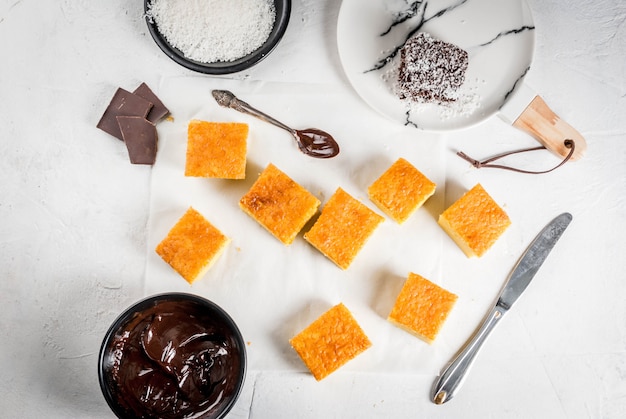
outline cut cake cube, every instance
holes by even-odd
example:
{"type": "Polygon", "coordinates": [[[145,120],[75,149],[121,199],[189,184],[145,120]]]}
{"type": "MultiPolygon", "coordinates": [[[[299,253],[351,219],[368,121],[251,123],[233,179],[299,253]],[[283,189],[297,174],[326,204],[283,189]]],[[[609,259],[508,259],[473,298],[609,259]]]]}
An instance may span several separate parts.
{"type": "Polygon", "coordinates": [[[321,214],[309,231],[303,235],[306,240],[342,269],[347,269],[368,239],[380,223],[384,221],[383,217],[374,212],[365,205],[351,196],[341,188],[338,188],[322,209],[321,214]]]}
{"type": "Polygon", "coordinates": [[[175,270],[187,281],[191,284],[204,275],[222,252],[230,240],[224,235],[197,211],[190,207],[172,228],[167,235],[156,247],[156,252],[175,270]]]}
{"type": "Polygon", "coordinates": [[[480,184],[477,184],[441,214],[438,220],[439,224],[456,243],[468,257],[481,257],[498,239],[511,224],[510,220],[507,214],[491,197],[480,184]]]}
{"type": "Polygon", "coordinates": [[[417,209],[423,205],[426,200],[434,194],[437,185],[429,179],[404,158],[400,158],[395,162],[368,188],[368,196],[378,207],[395,221],[400,224],[404,223],[417,209]]]}
{"type": "Polygon", "coordinates": [[[343,302],[330,309],[289,341],[291,345],[318,382],[370,347],[372,344],[343,302]]]}
{"type": "Polygon", "coordinates": [[[457,300],[457,296],[417,274],[410,273],[388,317],[390,322],[416,336],[430,344],[434,341],[449,314],[457,300]]]}
{"type": "Polygon", "coordinates": [[[316,212],[320,204],[319,199],[293,180],[274,165],[270,163],[245,195],[239,201],[240,208],[254,219],[283,243],[287,245],[291,244],[304,226],[316,212]]]}
{"type": "Polygon", "coordinates": [[[185,176],[231,179],[245,179],[247,148],[248,125],[244,123],[230,122],[213,122],[193,120],[188,123],[188,136],[186,157],[185,176]]]}

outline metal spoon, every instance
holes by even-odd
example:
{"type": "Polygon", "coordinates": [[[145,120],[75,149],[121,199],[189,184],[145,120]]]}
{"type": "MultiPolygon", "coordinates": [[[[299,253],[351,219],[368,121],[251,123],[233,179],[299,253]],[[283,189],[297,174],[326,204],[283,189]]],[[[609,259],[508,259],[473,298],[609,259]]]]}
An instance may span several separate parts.
{"type": "Polygon", "coordinates": [[[258,118],[290,132],[295,139],[299,148],[303,153],[316,158],[331,158],[337,155],[340,150],[339,146],[330,134],[321,130],[314,128],[309,128],[302,130],[297,130],[293,129],[264,113],[254,108],[247,103],[237,98],[232,92],[225,90],[213,90],[212,94],[218,104],[224,107],[231,108],[238,111],[258,118]]]}

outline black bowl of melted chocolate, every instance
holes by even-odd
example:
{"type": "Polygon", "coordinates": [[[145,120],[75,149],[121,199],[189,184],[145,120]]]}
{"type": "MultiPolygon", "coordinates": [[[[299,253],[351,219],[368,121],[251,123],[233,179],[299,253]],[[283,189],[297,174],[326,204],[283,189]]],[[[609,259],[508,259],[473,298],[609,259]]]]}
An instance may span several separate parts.
{"type": "Polygon", "coordinates": [[[115,320],[104,338],[99,354],[99,382],[105,398],[110,407],[119,418],[203,418],[223,418],[230,410],[241,392],[246,372],[246,359],[245,346],[241,333],[232,318],[222,309],[211,301],[189,294],[174,293],[154,296],[143,300],[130,307],[115,320]]]}

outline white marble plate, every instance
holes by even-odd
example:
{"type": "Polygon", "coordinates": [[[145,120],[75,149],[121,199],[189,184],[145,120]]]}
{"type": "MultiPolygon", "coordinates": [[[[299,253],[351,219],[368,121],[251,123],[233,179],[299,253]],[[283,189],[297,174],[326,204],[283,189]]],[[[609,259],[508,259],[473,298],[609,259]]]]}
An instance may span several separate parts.
{"type": "Polygon", "coordinates": [[[348,78],[354,88],[366,103],[382,114],[400,123],[431,131],[444,131],[465,128],[481,122],[497,112],[519,86],[530,67],[534,46],[534,24],[530,10],[524,0],[445,0],[441,1],[379,0],[344,0],[339,13],[337,34],[339,55],[348,78]],[[391,76],[399,54],[394,54],[403,44],[409,35],[417,32],[426,32],[437,38],[454,44],[466,50],[469,55],[469,63],[462,91],[465,105],[452,110],[433,104],[423,105],[418,109],[409,106],[393,94],[391,76]],[[415,7],[412,16],[395,25],[391,25],[402,13],[410,12],[413,3],[415,7]]]}

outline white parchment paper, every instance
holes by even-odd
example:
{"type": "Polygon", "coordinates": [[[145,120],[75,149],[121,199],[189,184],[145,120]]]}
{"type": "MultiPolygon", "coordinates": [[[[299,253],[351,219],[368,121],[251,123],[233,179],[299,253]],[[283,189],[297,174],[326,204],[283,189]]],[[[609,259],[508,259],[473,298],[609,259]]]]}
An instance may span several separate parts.
{"type": "Polygon", "coordinates": [[[305,367],[287,341],[333,305],[342,302],[350,309],[374,345],[343,368],[350,370],[377,373],[390,372],[435,373],[447,359],[449,348],[442,349],[438,342],[429,345],[388,323],[386,318],[409,271],[418,273],[445,287],[440,278],[442,240],[444,236],[435,219],[443,209],[444,147],[438,138],[387,120],[370,110],[348,88],[315,84],[268,83],[199,77],[169,78],[154,90],[172,111],[173,120],[159,123],[159,150],[152,176],[145,290],[146,295],[174,291],[191,292],[212,300],[228,311],[238,324],[248,345],[249,368],[256,370],[283,370],[304,371],[305,367]],[[339,186],[377,212],[384,215],[367,197],[367,187],[399,157],[405,157],[439,186],[435,195],[402,226],[386,217],[346,272],[340,269],[305,241],[300,234],[291,246],[285,246],[241,210],[237,203],[268,163],[272,163],[319,198],[323,205],[339,186]],[[246,180],[201,179],[184,177],[187,123],[193,118],[211,121],[236,121],[249,123],[246,180]],[[229,246],[206,275],[190,286],[155,253],[154,249],[184,212],[191,205],[232,240],[229,246]],[[315,127],[331,132],[343,149],[339,156],[330,160],[316,159],[301,154],[289,134],[264,122],[217,105],[211,95],[211,89],[229,89],[243,100],[295,128],[315,127]]]}

